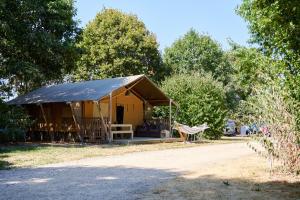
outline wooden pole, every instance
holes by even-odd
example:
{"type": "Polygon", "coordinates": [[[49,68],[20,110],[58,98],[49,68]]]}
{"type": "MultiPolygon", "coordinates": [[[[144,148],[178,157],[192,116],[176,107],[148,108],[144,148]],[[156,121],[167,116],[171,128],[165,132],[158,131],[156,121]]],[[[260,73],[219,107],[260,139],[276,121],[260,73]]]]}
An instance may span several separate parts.
{"type": "MultiPolygon", "coordinates": [[[[46,128],[49,135],[49,131],[48,124],[44,109],[42,104],[39,104],[39,105],[41,109],[44,121],[46,125],[46,128]]],[[[43,140],[43,133],[41,133],[41,140],[43,140]]],[[[52,141],[52,136],[51,138],[51,143],[52,141]]]]}
{"type": "Polygon", "coordinates": [[[98,101],[95,101],[96,104],[98,108],[102,123],[102,125],[104,129],[105,134],[105,138],[108,137],[107,129],[107,125],[105,124],[103,116],[101,110],[101,108],[98,101]]]}
{"type": "Polygon", "coordinates": [[[82,136],[81,138],[80,131],[80,125],[79,125],[75,115],[75,112],[71,102],[67,103],[69,104],[71,109],[72,115],[75,125],[77,134],[79,138],[81,143],[83,143],[82,136]]]}
{"type": "Polygon", "coordinates": [[[170,99],[169,104],[169,125],[170,137],[172,137],[172,99],[170,99]]]}
{"type": "Polygon", "coordinates": [[[110,96],[109,103],[109,128],[110,140],[108,141],[112,142],[113,140],[113,136],[111,127],[112,121],[112,91],[109,96],[110,96]]]}

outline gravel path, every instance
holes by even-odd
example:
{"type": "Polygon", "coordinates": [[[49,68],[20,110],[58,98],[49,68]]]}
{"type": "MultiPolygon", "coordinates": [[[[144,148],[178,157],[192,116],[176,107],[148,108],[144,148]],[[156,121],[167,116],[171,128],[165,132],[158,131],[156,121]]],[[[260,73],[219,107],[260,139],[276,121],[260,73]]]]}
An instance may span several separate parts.
{"type": "Polygon", "coordinates": [[[235,143],[231,144],[222,144],[197,147],[133,153],[118,156],[96,157],[69,162],[48,165],[37,168],[0,171],[0,199],[28,199],[32,200],[39,199],[54,199],[58,200],[63,199],[115,199],[129,200],[134,199],[143,199],[143,194],[165,182],[178,176],[195,172],[204,166],[217,165],[226,162],[230,162],[234,159],[253,154],[253,152],[247,147],[245,143],[235,143]]]}

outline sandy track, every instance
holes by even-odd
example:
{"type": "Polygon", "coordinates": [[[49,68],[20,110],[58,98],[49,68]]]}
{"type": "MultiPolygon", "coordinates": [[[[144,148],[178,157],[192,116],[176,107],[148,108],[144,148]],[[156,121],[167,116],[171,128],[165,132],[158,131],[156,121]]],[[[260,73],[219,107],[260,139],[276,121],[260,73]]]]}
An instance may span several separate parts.
{"type": "Polygon", "coordinates": [[[244,143],[234,143],[232,144],[223,144],[197,147],[133,153],[117,156],[97,157],[68,162],[42,166],[38,168],[26,169],[21,169],[5,171],[0,171],[0,199],[101,199],[142,199],[144,193],[148,192],[171,179],[187,174],[194,173],[203,168],[208,168],[226,162],[231,162],[235,159],[254,154],[244,143]]]}

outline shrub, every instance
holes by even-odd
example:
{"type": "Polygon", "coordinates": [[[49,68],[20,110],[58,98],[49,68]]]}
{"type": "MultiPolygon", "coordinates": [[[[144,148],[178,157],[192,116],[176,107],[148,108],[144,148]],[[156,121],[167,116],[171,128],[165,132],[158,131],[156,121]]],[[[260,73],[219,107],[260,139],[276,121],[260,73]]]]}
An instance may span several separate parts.
{"type": "MultiPolygon", "coordinates": [[[[221,137],[224,124],[224,119],[226,115],[227,111],[225,104],[225,92],[222,84],[218,82],[213,79],[212,75],[197,74],[193,75],[189,75],[175,75],[170,78],[166,80],[162,83],[162,90],[171,98],[177,103],[179,107],[179,111],[176,117],[176,120],[181,123],[186,124],[190,126],[199,125],[206,122],[210,128],[205,131],[205,136],[210,139],[217,139],[221,137]]],[[[168,110],[159,109],[161,110],[156,110],[156,114],[160,115],[167,116],[168,110]]]]}
{"type": "Polygon", "coordinates": [[[25,141],[25,130],[18,128],[6,128],[8,129],[4,129],[0,130],[0,143],[16,142],[21,141],[25,141]]]}
{"type": "Polygon", "coordinates": [[[247,122],[259,124],[263,124],[267,129],[269,133],[268,135],[263,134],[261,140],[260,140],[270,156],[274,156],[283,161],[285,169],[291,172],[300,173],[300,133],[296,122],[297,117],[294,111],[298,110],[297,102],[295,102],[290,98],[286,98],[287,96],[282,89],[274,84],[272,88],[265,89],[261,88],[257,88],[254,95],[240,105],[240,113],[243,117],[243,121],[247,123],[247,122]]]}
{"type": "Polygon", "coordinates": [[[27,127],[31,124],[31,120],[29,120],[29,119],[23,108],[15,106],[9,106],[6,104],[0,99],[0,113],[1,111],[0,120],[0,143],[23,141],[25,140],[25,135],[27,127]]]}

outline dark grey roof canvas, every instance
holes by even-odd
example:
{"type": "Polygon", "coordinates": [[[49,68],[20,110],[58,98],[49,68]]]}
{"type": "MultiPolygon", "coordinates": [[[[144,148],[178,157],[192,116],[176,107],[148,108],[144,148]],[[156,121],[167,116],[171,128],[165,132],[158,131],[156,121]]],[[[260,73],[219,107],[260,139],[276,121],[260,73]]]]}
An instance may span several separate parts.
{"type": "Polygon", "coordinates": [[[8,102],[8,104],[35,104],[40,103],[63,102],[81,101],[94,100],[98,100],[105,96],[109,95],[109,93],[119,88],[123,87],[140,79],[146,76],[143,75],[137,75],[133,76],[105,79],[80,82],[72,83],[67,83],[49,86],[43,87],[26,94],[18,97],[8,102]]]}

